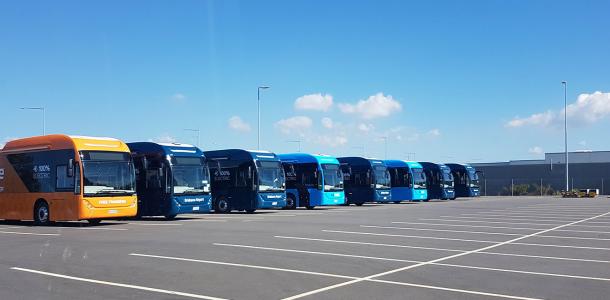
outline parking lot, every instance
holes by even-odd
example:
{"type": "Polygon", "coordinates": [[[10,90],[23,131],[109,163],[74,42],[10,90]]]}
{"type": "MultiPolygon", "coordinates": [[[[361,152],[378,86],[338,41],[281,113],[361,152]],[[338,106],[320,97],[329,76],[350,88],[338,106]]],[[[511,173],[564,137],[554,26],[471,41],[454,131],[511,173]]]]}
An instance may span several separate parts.
{"type": "Polygon", "coordinates": [[[204,215],[183,215],[172,221],[157,219],[106,221],[97,226],[89,226],[84,222],[59,223],[50,227],[32,227],[29,222],[0,223],[0,299],[341,299],[608,299],[610,292],[610,198],[570,199],[534,197],[484,197],[447,201],[320,208],[314,210],[260,211],[254,214],[204,215]]]}

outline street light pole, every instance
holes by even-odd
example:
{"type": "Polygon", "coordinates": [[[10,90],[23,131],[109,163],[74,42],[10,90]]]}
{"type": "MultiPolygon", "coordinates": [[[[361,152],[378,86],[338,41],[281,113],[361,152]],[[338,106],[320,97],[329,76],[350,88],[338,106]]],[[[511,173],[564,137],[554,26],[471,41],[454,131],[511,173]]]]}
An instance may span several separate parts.
{"type": "Polygon", "coordinates": [[[565,164],[566,168],[565,175],[565,191],[569,191],[569,172],[568,141],[567,120],[567,81],[562,81],[562,84],[564,88],[564,134],[565,164]]]}
{"type": "Polygon", "coordinates": [[[261,119],[260,106],[260,96],[261,90],[267,89],[271,87],[268,86],[259,86],[257,89],[257,112],[258,116],[257,135],[257,149],[259,150],[261,149],[260,142],[260,123],[261,119]]]}
{"type": "Polygon", "coordinates": [[[183,130],[192,132],[196,132],[197,134],[197,142],[196,146],[199,147],[200,145],[200,130],[198,129],[194,129],[186,128],[188,129],[183,129],[183,130]]]}
{"type": "Polygon", "coordinates": [[[286,142],[294,143],[298,143],[298,150],[299,154],[301,151],[301,140],[290,140],[286,142]]]}
{"type": "Polygon", "coordinates": [[[42,112],[42,120],[43,136],[46,135],[46,116],[45,107],[22,107],[19,109],[24,110],[41,110],[42,112]]]}

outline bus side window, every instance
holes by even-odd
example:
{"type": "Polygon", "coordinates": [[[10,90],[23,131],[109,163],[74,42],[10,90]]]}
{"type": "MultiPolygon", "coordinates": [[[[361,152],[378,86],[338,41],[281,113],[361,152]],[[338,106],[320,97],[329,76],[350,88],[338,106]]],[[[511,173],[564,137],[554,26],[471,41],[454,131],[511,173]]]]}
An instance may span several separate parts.
{"type": "Polygon", "coordinates": [[[238,167],[236,176],[236,187],[247,187],[248,183],[247,185],[248,171],[247,164],[243,164],[238,167]]]}
{"type": "Polygon", "coordinates": [[[56,168],[56,190],[74,189],[74,182],[73,178],[68,177],[67,174],[67,165],[58,165],[56,168]]]}
{"type": "Polygon", "coordinates": [[[408,188],[412,188],[413,186],[413,181],[412,174],[408,171],[405,170],[404,177],[404,182],[408,188]]]}

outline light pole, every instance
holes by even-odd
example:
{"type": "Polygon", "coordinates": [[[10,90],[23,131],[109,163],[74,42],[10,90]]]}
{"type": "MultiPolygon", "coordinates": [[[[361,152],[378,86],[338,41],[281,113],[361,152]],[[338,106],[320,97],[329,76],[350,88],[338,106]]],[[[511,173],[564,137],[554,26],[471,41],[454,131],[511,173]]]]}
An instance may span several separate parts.
{"type": "Polygon", "coordinates": [[[380,138],[384,140],[384,159],[388,160],[387,159],[387,141],[388,137],[386,136],[380,138]]]}
{"type": "Polygon", "coordinates": [[[567,120],[567,81],[562,81],[562,84],[564,88],[564,136],[565,158],[565,168],[566,166],[565,178],[566,182],[565,183],[565,191],[569,191],[569,171],[568,150],[568,141],[567,120]]]}
{"type": "Polygon", "coordinates": [[[46,123],[45,108],[43,107],[22,107],[19,109],[24,110],[41,110],[42,112],[43,118],[42,122],[43,126],[43,135],[46,135],[46,123]]]}
{"type": "Polygon", "coordinates": [[[301,140],[289,140],[286,142],[293,143],[298,143],[298,152],[301,152],[301,140]]]}
{"type": "Polygon", "coordinates": [[[185,131],[196,132],[197,134],[197,142],[196,146],[199,147],[200,143],[200,130],[198,129],[192,129],[188,128],[186,129],[182,129],[185,131]]]}
{"type": "Polygon", "coordinates": [[[261,90],[264,90],[270,88],[269,86],[259,86],[257,89],[257,109],[258,117],[257,136],[257,147],[259,151],[261,149],[260,144],[260,121],[261,117],[260,110],[260,98],[261,90]]]}

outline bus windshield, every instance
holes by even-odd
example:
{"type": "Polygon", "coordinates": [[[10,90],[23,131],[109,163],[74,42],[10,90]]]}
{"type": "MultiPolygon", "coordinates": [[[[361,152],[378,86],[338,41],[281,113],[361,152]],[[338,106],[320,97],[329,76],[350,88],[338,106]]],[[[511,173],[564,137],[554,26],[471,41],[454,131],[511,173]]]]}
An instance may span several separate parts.
{"type": "Polygon", "coordinates": [[[422,169],[412,169],[413,177],[414,188],[417,189],[426,189],[426,176],[422,169]]]}
{"type": "Polygon", "coordinates": [[[468,171],[469,178],[470,182],[470,186],[471,188],[475,188],[479,187],[479,179],[478,174],[474,171],[468,171]]]}
{"type": "Polygon", "coordinates": [[[175,195],[194,194],[202,194],[210,192],[209,177],[209,172],[208,168],[202,165],[172,165],[173,179],[173,191],[175,195]]]}
{"type": "Polygon", "coordinates": [[[324,184],[324,191],[339,191],[343,190],[343,174],[341,170],[339,165],[327,164],[322,164],[324,184]]]}
{"type": "Polygon", "coordinates": [[[446,188],[452,188],[454,185],[454,179],[452,174],[448,171],[442,171],[443,183],[443,187],[446,188]]]}
{"type": "Polygon", "coordinates": [[[259,186],[258,188],[260,192],[283,192],[285,189],[285,175],[280,162],[276,161],[257,161],[259,186]]]}
{"type": "Polygon", "coordinates": [[[84,194],[87,196],[130,195],[135,194],[135,173],[133,164],[128,153],[88,151],[82,153],[83,163],[84,194]]]}
{"type": "Polygon", "coordinates": [[[374,170],[375,178],[375,188],[378,189],[389,189],[390,187],[390,175],[385,166],[375,166],[373,170],[374,170]]]}

